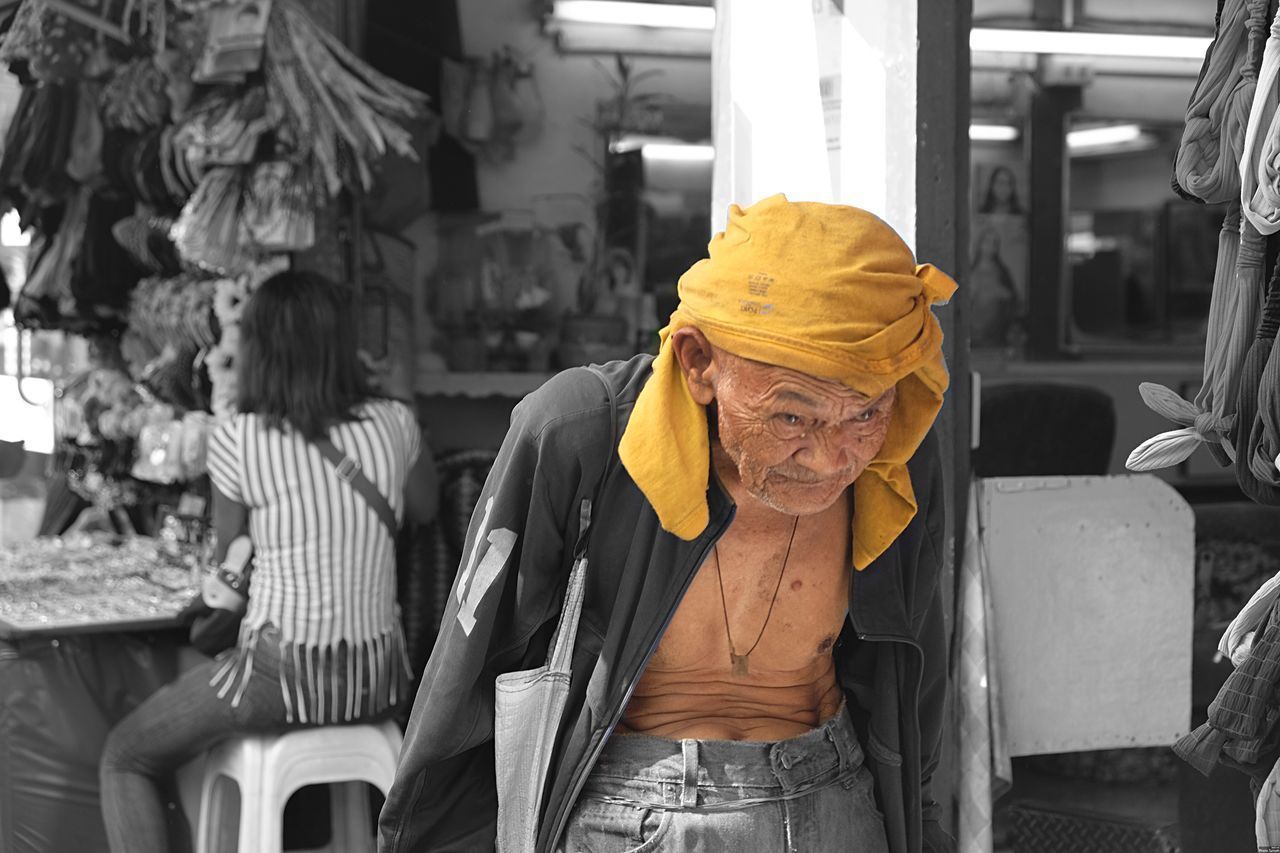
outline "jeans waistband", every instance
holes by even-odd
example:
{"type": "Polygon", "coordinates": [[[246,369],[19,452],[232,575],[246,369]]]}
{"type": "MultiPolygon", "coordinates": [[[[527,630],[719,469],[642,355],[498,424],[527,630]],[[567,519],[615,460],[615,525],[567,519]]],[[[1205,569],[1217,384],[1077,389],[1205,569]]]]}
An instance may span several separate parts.
{"type": "Polygon", "coordinates": [[[609,742],[587,781],[584,795],[667,808],[687,808],[799,797],[848,777],[863,765],[863,753],[846,709],[803,735],[780,741],[674,740],[638,734],[615,735],[609,742]]]}

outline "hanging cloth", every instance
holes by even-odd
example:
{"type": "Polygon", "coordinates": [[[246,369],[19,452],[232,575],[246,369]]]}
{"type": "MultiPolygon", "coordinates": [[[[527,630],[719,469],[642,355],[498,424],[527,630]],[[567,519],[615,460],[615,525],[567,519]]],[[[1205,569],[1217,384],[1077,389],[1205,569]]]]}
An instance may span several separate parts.
{"type": "Polygon", "coordinates": [[[1280,102],[1280,90],[1276,87],[1280,79],[1280,10],[1272,22],[1251,109],[1240,163],[1242,212],[1264,237],[1280,230],[1280,121],[1277,115],[1277,106],[1280,102]]]}
{"type": "Polygon", "coordinates": [[[1220,639],[1218,646],[1219,655],[1232,661],[1234,666],[1242,665],[1250,652],[1256,632],[1264,623],[1280,595],[1280,574],[1277,574],[1264,583],[1253,595],[1228,626],[1220,639]]]}
{"type": "Polygon", "coordinates": [[[1256,838],[1259,851],[1267,851],[1280,849],[1280,763],[1276,763],[1273,767],[1259,790],[1256,802],[1256,822],[1255,826],[1256,838]]]}
{"type": "Polygon", "coordinates": [[[1240,764],[1252,764],[1258,760],[1267,737],[1277,720],[1277,711],[1273,698],[1276,688],[1280,683],[1280,620],[1277,613],[1277,605],[1273,603],[1243,663],[1230,674],[1209,707],[1207,722],[1179,740],[1173,748],[1178,755],[1207,777],[1224,754],[1240,764]]]}
{"type": "Polygon", "coordinates": [[[1157,383],[1143,382],[1138,388],[1147,407],[1182,428],[1160,434],[1142,443],[1127,457],[1126,468],[1135,471],[1151,471],[1180,464],[1203,442],[1221,465],[1229,461],[1212,407],[1216,397],[1218,362],[1212,355],[1224,346],[1219,340],[1229,337],[1228,324],[1232,309],[1229,303],[1240,245],[1240,218],[1238,204],[1232,204],[1224,220],[1220,233],[1207,330],[1202,384],[1193,402],[1188,402],[1171,389],[1157,383]]]}
{"type": "Polygon", "coordinates": [[[1257,39],[1253,34],[1260,26],[1264,39],[1268,0],[1226,0],[1205,68],[1188,103],[1185,126],[1175,164],[1175,177],[1178,184],[1194,196],[1208,203],[1225,202],[1238,194],[1240,185],[1238,169],[1245,130],[1257,80],[1257,67],[1251,55],[1251,43],[1257,39]]]}
{"type": "MultiPolygon", "coordinates": [[[[1256,227],[1233,206],[1223,222],[1207,327],[1202,387],[1192,403],[1165,386],[1143,382],[1139,390],[1148,407],[1182,427],[1150,438],[1131,453],[1125,467],[1135,471],[1150,471],[1181,463],[1201,444],[1206,445],[1221,466],[1234,461],[1233,433],[1239,375],[1255,333],[1266,243],[1256,227]]],[[[1274,81],[1280,56],[1280,45],[1268,39],[1269,0],[1249,0],[1242,11],[1234,0],[1226,2],[1207,71],[1189,103],[1187,125],[1175,168],[1179,184],[1206,202],[1233,201],[1240,191],[1240,170],[1245,168],[1241,155],[1250,120],[1260,121],[1265,108],[1249,113],[1262,91],[1256,84],[1265,55],[1269,58],[1266,74],[1274,81]],[[1214,101],[1213,107],[1206,106],[1208,93],[1234,79],[1240,77],[1232,87],[1232,99],[1214,101]],[[1202,123],[1208,117],[1222,121],[1220,137],[1215,137],[1202,123]],[[1224,169],[1225,163],[1209,151],[1229,151],[1234,168],[1224,169]],[[1229,52],[1239,60],[1229,75],[1223,69],[1229,52]],[[1222,144],[1218,150],[1208,145],[1214,140],[1222,144]]]]}
{"type": "MultiPolygon", "coordinates": [[[[1280,274],[1273,279],[1258,328],[1258,346],[1266,345],[1266,360],[1259,377],[1256,392],[1250,400],[1256,410],[1256,417],[1250,418],[1247,443],[1242,435],[1245,424],[1241,422],[1241,459],[1237,465],[1238,472],[1248,471],[1248,476],[1256,481],[1258,497],[1250,494],[1255,500],[1272,505],[1280,505],[1280,471],[1275,460],[1280,452],[1280,354],[1274,344],[1280,325],[1280,274]]],[[[1242,413],[1246,395],[1251,393],[1252,388],[1242,383],[1241,395],[1242,413]]]]}
{"type": "Polygon", "coordinates": [[[957,853],[993,853],[994,805],[1013,782],[1012,767],[1001,710],[995,632],[989,584],[987,546],[984,536],[987,519],[982,517],[984,506],[982,481],[974,480],[970,485],[963,554],[959,570],[959,651],[952,665],[959,709],[959,764],[957,853]]]}
{"type": "MultiPolygon", "coordinates": [[[[1199,92],[1210,70],[1218,40],[1214,39],[1209,44],[1192,93],[1199,92]]],[[[1170,183],[1174,192],[1183,199],[1201,204],[1201,200],[1186,190],[1179,182],[1177,171],[1175,167],[1170,183]]],[[[1220,31],[1225,0],[1217,0],[1214,22],[1214,30],[1215,34],[1220,31]]]]}

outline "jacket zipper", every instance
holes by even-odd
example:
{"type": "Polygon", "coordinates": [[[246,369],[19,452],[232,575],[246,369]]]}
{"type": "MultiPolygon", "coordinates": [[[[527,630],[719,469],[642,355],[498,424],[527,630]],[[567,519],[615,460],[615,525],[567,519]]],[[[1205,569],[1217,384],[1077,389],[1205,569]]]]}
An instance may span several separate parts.
{"type": "Polygon", "coordinates": [[[581,765],[565,799],[558,809],[555,829],[551,837],[550,850],[554,851],[556,843],[563,832],[570,811],[585,784],[590,768],[594,766],[607,741],[620,721],[644,670],[661,640],[698,569],[702,565],[715,543],[725,532],[735,516],[735,509],[731,508],[728,517],[700,552],[687,573],[676,597],[667,608],[667,614],[638,667],[629,677],[628,685],[623,697],[606,726],[595,740],[590,749],[587,761],[581,765]]]}
{"type": "MultiPolygon", "coordinates": [[[[875,642],[899,642],[916,651],[915,682],[912,688],[912,693],[909,697],[912,710],[911,717],[916,748],[921,754],[921,760],[923,764],[923,749],[919,709],[919,701],[923,677],[923,647],[915,640],[906,636],[887,634],[869,634],[858,631],[855,623],[854,628],[856,636],[861,640],[875,642]]],[[[923,814],[923,779],[921,779],[920,809],[923,814]]],[[[852,613],[849,620],[853,622],[852,613]]],[[[921,767],[921,777],[923,774],[923,767],[921,767]]]]}

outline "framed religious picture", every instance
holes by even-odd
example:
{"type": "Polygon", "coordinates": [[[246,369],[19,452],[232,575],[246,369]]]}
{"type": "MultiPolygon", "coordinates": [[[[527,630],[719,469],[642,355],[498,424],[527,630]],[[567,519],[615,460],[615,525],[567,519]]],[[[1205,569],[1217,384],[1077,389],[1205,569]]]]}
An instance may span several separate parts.
{"type": "Polygon", "coordinates": [[[1028,186],[1027,165],[1024,161],[1006,160],[974,163],[971,236],[968,273],[972,310],[972,345],[976,348],[1017,348],[1024,338],[1029,270],[1028,186]]]}

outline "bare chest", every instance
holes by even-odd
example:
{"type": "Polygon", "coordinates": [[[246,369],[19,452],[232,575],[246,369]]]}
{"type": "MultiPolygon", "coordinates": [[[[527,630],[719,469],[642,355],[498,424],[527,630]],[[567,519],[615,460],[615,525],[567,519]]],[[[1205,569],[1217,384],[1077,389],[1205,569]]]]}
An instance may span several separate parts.
{"type": "Polygon", "coordinates": [[[729,531],[700,568],[650,662],[650,669],[745,677],[779,686],[808,681],[815,673],[830,667],[831,651],[847,615],[850,571],[848,521],[840,525],[823,525],[798,533],[788,552],[786,540],[729,531]]]}

